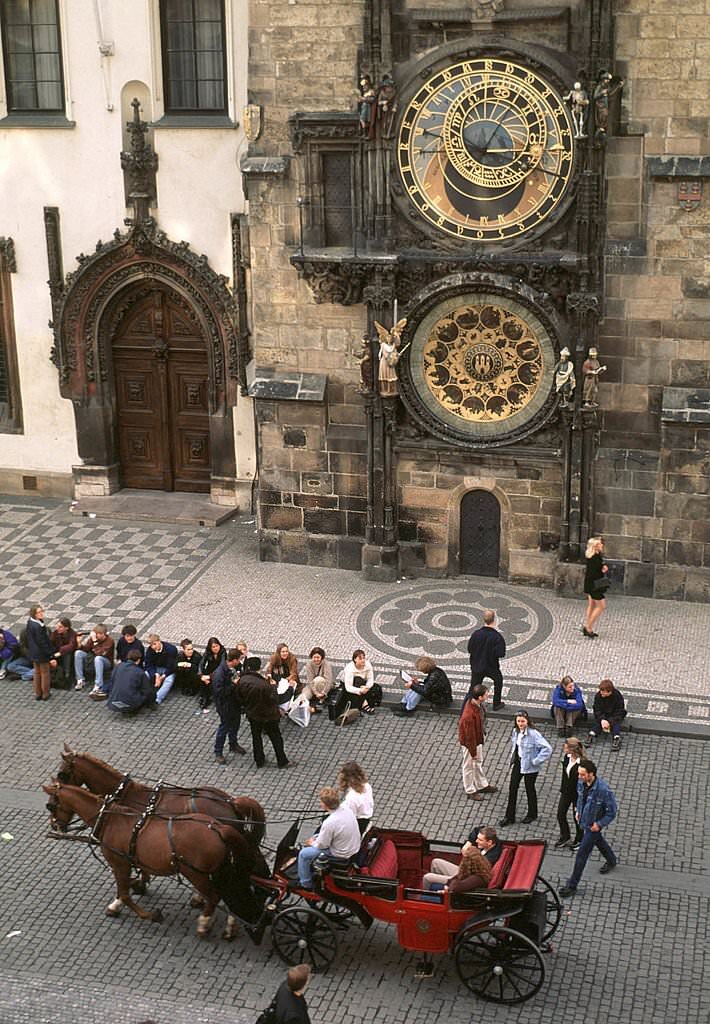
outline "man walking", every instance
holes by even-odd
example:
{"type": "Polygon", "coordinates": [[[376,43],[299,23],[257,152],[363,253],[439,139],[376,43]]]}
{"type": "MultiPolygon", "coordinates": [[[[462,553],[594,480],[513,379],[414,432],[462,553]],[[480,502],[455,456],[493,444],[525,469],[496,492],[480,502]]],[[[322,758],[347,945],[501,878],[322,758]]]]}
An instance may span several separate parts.
{"type": "Polygon", "coordinates": [[[604,857],[604,863],[600,869],[600,874],[607,874],[617,866],[616,856],[601,832],[616,818],[617,806],[613,792],[607,783],[597,776],[597,767],[590,759],[581,759],[578,768],[578,796],[575,816],[583,834],[575,860],[573,872],[566,884],[560,890],[561,897],[569,897],[575,893],[588,859],[596,846],[604,857]]]}
{"type": "Polygon", "coordinates": [[[218,764],[227,764],[223,753],[225,740],[229,738],[230,751],[243,755],[247,752],[238,742],[238,733],[241,722],[241,705],[236,689],[236,668],[240,660],[240,652],[234,648],[227,652],[226,659],[219,664],[212,675],[212,691],[214,702],[220,721],[215,737],[214,750],[215,759],[218,764]]]}
{"type": "Polygon", "coordinates": [[[489,784],[483,770],[483,747],[486,729],[485,724],[486,714],[484,705],[488,694],[488,687],[480,683],[473,686],[459,721],[458,736],[462,751],[462,774],[464,788],[469,799],[480,801],[483,793],[494,793],[498,788],[489,784]]]}
{"type": "Polygon", "coordinates": [[[494,682],[493,710],[502,709],[505,705],[502,699],[502,688],[503,680],[499,662],[506,654],[506,643],[501,633],[495,628],[496,616],[494,610],[486,609],[483,614],[483,626],[472,634],[468,643],[471,671],[471,685],[465,701],[470,697],[472,689],[475,685],[482,683],[485,677],[490,679],[494,682]]]}

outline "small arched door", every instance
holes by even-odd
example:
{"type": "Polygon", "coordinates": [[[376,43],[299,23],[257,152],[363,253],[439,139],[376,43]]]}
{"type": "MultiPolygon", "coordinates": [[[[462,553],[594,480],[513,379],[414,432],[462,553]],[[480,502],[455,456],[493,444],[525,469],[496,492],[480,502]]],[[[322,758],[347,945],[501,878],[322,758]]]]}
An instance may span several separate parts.
{"type": "Polygon", "coordinates": [[[473,490],[466,493],[463,497],[460,510],[460,572],[464,574],[499,577],[500,544],[500,505],[494,494],[485,490],[473,490]]]}
{"type": "Polygon", "coordinates": [[[185,305],[172,293],[156,288],[133,305],[118,327],[112,345],[116,400],[116,431],[122,483],[124,487],[178,491],[209,492],[211,463],[209,437],[208,366],[205,340],[185,305]]]}

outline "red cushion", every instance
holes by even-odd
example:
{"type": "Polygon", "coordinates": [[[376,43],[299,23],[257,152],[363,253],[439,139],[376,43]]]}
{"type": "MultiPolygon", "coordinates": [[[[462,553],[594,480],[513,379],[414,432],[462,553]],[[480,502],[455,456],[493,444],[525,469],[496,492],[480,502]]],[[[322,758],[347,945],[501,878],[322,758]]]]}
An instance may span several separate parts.
{"type": "Polygon", "coordinates": [[[514,860],[503,887],[505,891],[515,890],[520,891],[528,891],[532,889],[538,874],[544,855],[544,844],[521,845],[516,850],[514,860]]]}
{"type": "Polygon", "coordinates": [[[397,878],[398,867],[397,850],[394,843],[390,840],[385,840],[382,844],[371,864],[361,868],[361,874],[390,879],[397,878]]]}
{"type": "Polygon", "coordinates": [[[504,847],[503,851],[493,867],[491,877],[487,887],[490,889],[497,889],[502,887],[508,870],[513,860],[515,850],[511,847],[504,847]]]}

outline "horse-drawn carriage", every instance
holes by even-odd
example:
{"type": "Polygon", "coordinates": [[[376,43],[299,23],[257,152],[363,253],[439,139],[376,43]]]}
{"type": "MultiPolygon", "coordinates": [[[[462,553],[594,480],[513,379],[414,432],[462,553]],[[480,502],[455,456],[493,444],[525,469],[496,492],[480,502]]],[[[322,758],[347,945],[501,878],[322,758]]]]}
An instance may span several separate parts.
{"type": "Polygon", "coordinates": [[[429,840],[420,832],[380,828],[365,837],[360,856],[347,864],[324,857],[315,861],[315,890],[302,889],[291,877],[288,866],[293,860],[297,822],[278,846],[273,876],[266,878],[252,877],[254,884],[270,893],[260,928],[255,929],[258,942],[265,926],[270,925],[274,948],[289,965],[308,961],[315,970],[325,970],[337,956],[338,932],[356,918],[367,928],[375,920],[395,925],[400,947],[423,955],[420,972],[431,974],[431,954],[452,952],[461,982],[482,999],[502,1003],[521,1003],[537,993],[544,981],[543,949],[560,922],[561,906],[554,888],[539,874],[546,848],[544,841],[505,842],[486,889],[456,894],[425,890],[421,882],[434,857],[459,862],[459,844],[429,840]]]}
{"type": "MultiPolygon", "coordinates": [[[[46,789],[54,836],[64,834],[73,816],[79,816],[92,831],[85,840],[100,847],[116,878],[117,896],[105,911],[114,917],[124,904],[141,917],[159,921],[161,912],[144,910],[131,898],[131,872],[139,870],[145,883],[152,875],[184,875],[205,901],[198,923],[198,934],[207,935],[219,899],[240,919],[257,945],[270,927],[274,950],[290,965],[307,962],[316,970],[325,971],[336,958],[339,933],[357,920],[367,929],[376,920],[396,926],[399,946],[422,955],[421,972],[431,973],[431,954],[451,952],[461,981],[480,998],[501,1003],[519,1003],[534,996],[544,982],[543,949],[561,920],[561,905],[553,887],[539,875],[546,848],[544,841],[505,842],[486,889],[457,893],[424,890],[423,877],[435,856],[459,863],[459,844],[428,839],[417,831],[377,829],[365,834],[359,855],[346,862],[320,856],[314,863],[315,889],[302,889],[294,872],[299,821],[292,826],[278,845],[272,872],[259,850],[265,823],[263,808],[248,797],[235,798],[212,787],[142,786],[98,759],[65,749],[57,778],[46,789]]],[[[224,937],[235,936],[231,918],[224,937]]]]}

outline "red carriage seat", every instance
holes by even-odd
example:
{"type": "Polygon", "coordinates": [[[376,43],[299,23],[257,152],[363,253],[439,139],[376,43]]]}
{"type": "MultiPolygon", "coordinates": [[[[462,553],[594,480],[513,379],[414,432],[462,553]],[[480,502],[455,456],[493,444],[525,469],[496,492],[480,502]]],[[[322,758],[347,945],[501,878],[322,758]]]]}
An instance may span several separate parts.
{"type": "Polygon", "coordinates": [[[371,863],[363,866],[360,870],[360,874],[374,877],[392,879],[397,878],[398,874],[398,865],[397,850],[395,844],[390,839],[385,839],[379,847],[371,863]]]}
{"type": "Polygon", "coordinates": [[[506,877],[512,865],[515,853],[515,848],[510,846],[505,846],[499,858],[493,867],[491,876],[487,888],[490,889],[501,889],[506,881],[506,877]]]}
{"type": "Polygon", "coordinates": [[[538,874],[544,857],[545,847],[544,843],[526,843],[518,845],[514,858],[503,887],[505,892],[518,891],[529,891],[533,889],[538,874]]]}

